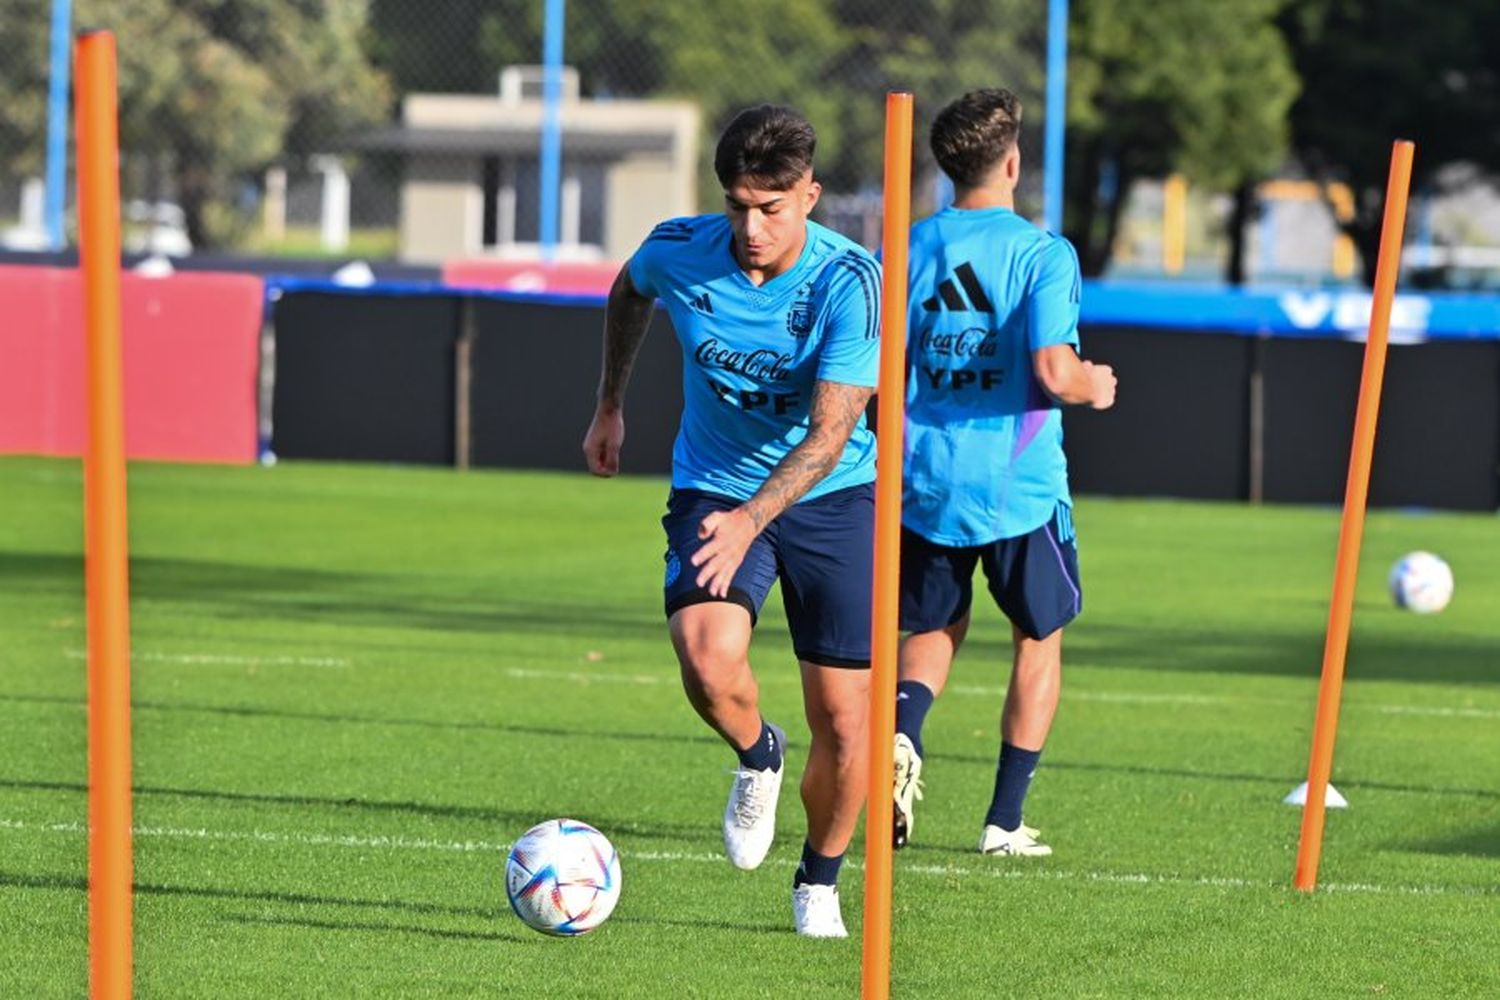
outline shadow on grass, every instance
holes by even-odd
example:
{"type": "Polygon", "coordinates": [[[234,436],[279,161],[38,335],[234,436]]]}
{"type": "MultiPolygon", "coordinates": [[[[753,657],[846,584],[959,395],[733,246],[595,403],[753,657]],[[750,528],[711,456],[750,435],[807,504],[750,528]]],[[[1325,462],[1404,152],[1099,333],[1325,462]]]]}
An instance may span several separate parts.
{"type": "MultiPolygon", "coordinates": [[[[1138,626],[1087,618],[1069,631],[1064,661],[1094,668],[1118,668],[1192,674],[1232,674],[1306,678],[1311,685],[1319,678],[1325,637],[1321,630],[1283,632],[1230,625],[1214,627],[1183,622],[1138,626]]],[[[1500,670],[1495,669],[1495,638],[1430,631],[1427,635],[1362,634],[1357,617],[1348,653],[1348,678],[1353,681],[1376,680],[1500,687],[1500,670]]],[[[997,680],[1009,671],[1012,653],[1010,641],[972,635],[959,659],[995,664],[997,680]]]]}
{"type": "MultiPolygon", "coordinates": [[[[636,733],[527,725],[498,722],[409,718],[309,711],[272,707],[175,703],[132,700],[132,708],[136,710],[214,714],[235,717],[418,728],[459,731],[472,730],[529,736],[544,736],[570,740],[591,739],[654,743],[681,743],[719,746],[723,743],[718,737],[706,734],[694,735],[656,731],[636,733]]],[[[9,702],[65,705],[84,710],[87,702],[78,698],[49,695],[0,694],[0,702],[9,702]]]]}
{"type": "Polygon", "coordinates": [[[267,917],[244,914],[228,914],[219,918],[225,921],[251,925],[369,933],[389,933],[410,934],[449,940],[484,941],[500,941],[516,944],[540,944],[539,935],[524,936],[520,934],[494,931],[468,931],[398,924],[370,922],[341,922],[285,917],[267,917]]]}
{"type": "MultiPolygon", "coordinates": [[[[493,825],[497,836],[521,832],[545,817],[532,810],[520,810],[348,797],[258,793],[159,787],[138,785],[133,790],[137,796],[163,796],[232,803],[249,803],[416,815],[481,821],[493,825]]],[[[674,841],[697,841],[717,834],[717,821],[706,818],[703,824],[642,824],[639,820],[604,815],[594,808],[571,810],[565,802],[554,810],[559,815],[576,814],[591,824],[614,835],[674,841]]],[[[68,793],[82,796],[87,794],[87,784],[0,778],[0,788],[68,793]]]]}
{"type": "MultiPolygon", "coordinates": [[[[1040,771],[1054,770],[1129,775],[1153,778],[1177,778],[1226,782],[1244,782],[1270,785],[1288,791],[1303,779],[1306,775],[1266,774],[1198,769],[1044,760],[1040,767],[1040,771]]],[[[1417,785],[1340,778],[1336,783],[1343,789],[1479,798],[1500,800],[1500,789],[1417,785]]],[[[928,752],[924,759],[994,767],[997,761],[994,756],[928,752]]]]}
{"type": "MultiPolygon", "coordinates": [[[[599,601],[599,594],[579,594],[576,601],[538,599],[523,579],[455,577],[412,573],[355,573],[140,556],[132,560],[131,594],[160,605],[159,615],[182,614],[251,622],[314,622],[319,624],[489,635],[547,635],[627,637],[665,641],[665,626],[654,601],[627,608],[599,601]]],[[[1097,667],[1195,673],[1306,677],[1311,682],[1318,676],[1324,638],[1321,628],[1282,632],[1248,621],[1127,623],[1091,616],[1070,632],[1070,661],[1097,667]]],[[[1358,628],[1357,621],[1349,656],[1349,677],[1354,680],[1394,680],[1493,687],[1500,685],[1500,671],[1494,670],[1494,639],[1430,629],[1398,635],[1358,628]]],[[[50,590],[77,598],[83,560],[72,555],[0,552],[0,592],[50,590]]],[[[1009,665],[1009,640],[974,634],[966,656],[1009,665]]]]}
{"type": "Polygon", "coordinates": [[[737,922],[718,918],[692,919],[679,919],[660,917],[646,917],[622,915],[617,914],[611,918],[611,923],[636,924],[646,926],[678,927],[694,930],[722,930],[737,933],[752,933],[788,936],[793,933],[790,923],[783,925],[764,923],[737,922]]]}
{"type": "Polygon", "coordinates": [[[1500,827],[1477,830],[1439,841],[1417,842],[1403,845],[1401,849],[1413,852],[1454,856],[1500,859],[1500,827]]]}
{"type": "MultiPolygon", "coordinates": [[[[297,568],[136,556],[131,559],[130,586],[133,599],[178,606],[171,611],[239,621],[309,622],[350,626],[480,633],[646,636],[665,641],[666,628],[659,604],[650,603],[631,610],[604,605],[587,596],[570,605],[527,598],[524,580],[495,578],[491,580],[394,573],[345,573],[297,568]]],[[[0,594],[11,591],[64,593],[75,600],[82,580],[82,558],[74,555],[0,552],[0,594]]]]}
{"type": "MultiPolygon", "coordinates": [[[[137,895],[266,902],[299,906],[308,905],[394,910],[423,914],[448,915],[496,919],[508,914],[509,910],[502,907],[464,907],[396,900],[373,900],[277,891],[258,891],[198,886],[164,885],[136,882],[133,889],[137,895]]],[[[86,878],[57,875],[30,875],[0,871],[0,887],[5,887],[85,892],[88,886],[86,878]]]]}

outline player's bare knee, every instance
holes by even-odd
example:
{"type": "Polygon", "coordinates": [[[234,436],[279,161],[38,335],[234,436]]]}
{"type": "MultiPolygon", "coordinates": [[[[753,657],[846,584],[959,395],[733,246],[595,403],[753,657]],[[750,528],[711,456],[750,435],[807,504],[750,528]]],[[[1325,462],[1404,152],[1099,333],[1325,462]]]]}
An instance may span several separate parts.
{"type": "Polygon", "coordinates": [[[813,724],[815,738],[821,736],[842,769],[848,766],[857,766],[863,761],[867,745],[868,725],[867,711],[864,705],[851,704],[846,706],[823,706],[818,721],[813,724]]]}
{"type": "Polygon", "coordinates": [[[756,699],[756,685],[745,664],[743,650],[735,657],[708,657],[690,660],[685,658],[682,665],[682,675],[684,686],[691,694],[695,694],[706,702],[722,704],[731,702],[753,704],[756,699]]]}
{"type": "Polygon", "coordinates": [[[739,672],[745,668],[747,657],[746,642],[736,635],[727,635],[720,631],[705,626],[684,631],[673,638],[685,677],[689,673],[706,677],[719,677],[739,672]]]}
{"type": "MultiPolygon", "coordinates": [[[[1017,673],[1029,676],[1044,676],[1061,671],[1061,652],[1060,643],[1050,638],[1040,641],[1029,641],[1021,643],[1016,650],[1015,669],[1017,673]]],[[[1052,635],[1059,636],[1060,630],[1052,635]]]]}

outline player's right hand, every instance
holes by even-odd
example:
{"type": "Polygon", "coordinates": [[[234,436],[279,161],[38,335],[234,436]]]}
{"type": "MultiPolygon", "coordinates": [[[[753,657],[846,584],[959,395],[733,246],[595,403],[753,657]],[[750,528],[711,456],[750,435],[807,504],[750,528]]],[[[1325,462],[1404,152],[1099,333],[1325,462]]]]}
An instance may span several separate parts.
{"type": "Polygon", "coordinates": [[[1117,382],[1112,366],[1084,361],[1082,363],[1092,389],[1090,403],[1091,408],[1098,410],[1109,409],[1115,401],[1117,382]]]}
{"type": "Polygon", "coordinates": [[[615,476],[619,470],[619,457],[624,438],[623,414],[621,410],[599,407],[596,411],[583,442],[583,449],[588,469],[592,474],[602,477],[615,476]]]}

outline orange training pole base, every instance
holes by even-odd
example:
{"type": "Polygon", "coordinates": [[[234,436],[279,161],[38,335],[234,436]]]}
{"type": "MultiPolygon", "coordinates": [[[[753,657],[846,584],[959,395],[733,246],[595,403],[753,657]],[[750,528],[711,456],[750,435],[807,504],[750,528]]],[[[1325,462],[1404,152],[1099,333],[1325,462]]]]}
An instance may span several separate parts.
{"type": "Polygon", "coordinates": [[[1330,777],[1366,504],[1369,477],[1386,356],[1390,317],[1398,273],[1414,147],[1414,143],[1402,140],[1393,143],[1371,317],[1359,394],[1315,722],[1294,883],[1300,891],[1315,889],[1324,829],[1326,791],[1330,777]]]}
{"type": "Polygon", "coordinates": [[[876,511],[869,728],[870,762],[866,818],[866,887],[863,934],[862,993],[865,1000],[884,1000],[889,996],[892,887],[893,820],[892,791],[896,677],[900,523],[902,476],[908,257],[913,95],[893,92],[887,95],[884,170],[883,270],[880,367],[878,387],[876,511]]]}
{"type": "Polygon", "coordinates": [[[116,52],[113,34],[97,32],[81,34],[76,48],[77,162],[81,266],[84,278],[87,337],[88,432],[84,463],[85,499],[85,552],[88,632],[89,910],[90,995],[95,1000],[123,1000],[132,994],[132,841],[128,570],[120,292],[120,219],[116,52]]]}

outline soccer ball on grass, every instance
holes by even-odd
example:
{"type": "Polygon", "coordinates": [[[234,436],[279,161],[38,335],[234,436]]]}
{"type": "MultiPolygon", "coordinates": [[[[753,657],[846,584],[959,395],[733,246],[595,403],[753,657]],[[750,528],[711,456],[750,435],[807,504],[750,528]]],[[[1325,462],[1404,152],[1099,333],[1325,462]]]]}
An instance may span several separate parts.
{"type": "Polygon", "coordinates": [[[523,922],[542,933],[558,936],[577,936],[594,929],[607,919],[618,901],[621,885],[621,871],[617,852],[609,840],[593,826],[571,819],[550,819],[531,828],[513,845],[506,862],[506,889],[511,906],[523,922]]]}
{"type": "Polygon", "coordinates": [[[1389,586],[1392,597],[1397,606],[1422,614],[1436,613],[1446,607],[1451,598],[1454,586],[1453,574],[1447,563],[1437,556],[1424,551],[1416,551],[1403,556],[1392,568],[1389,579],[1389,586]]]}

